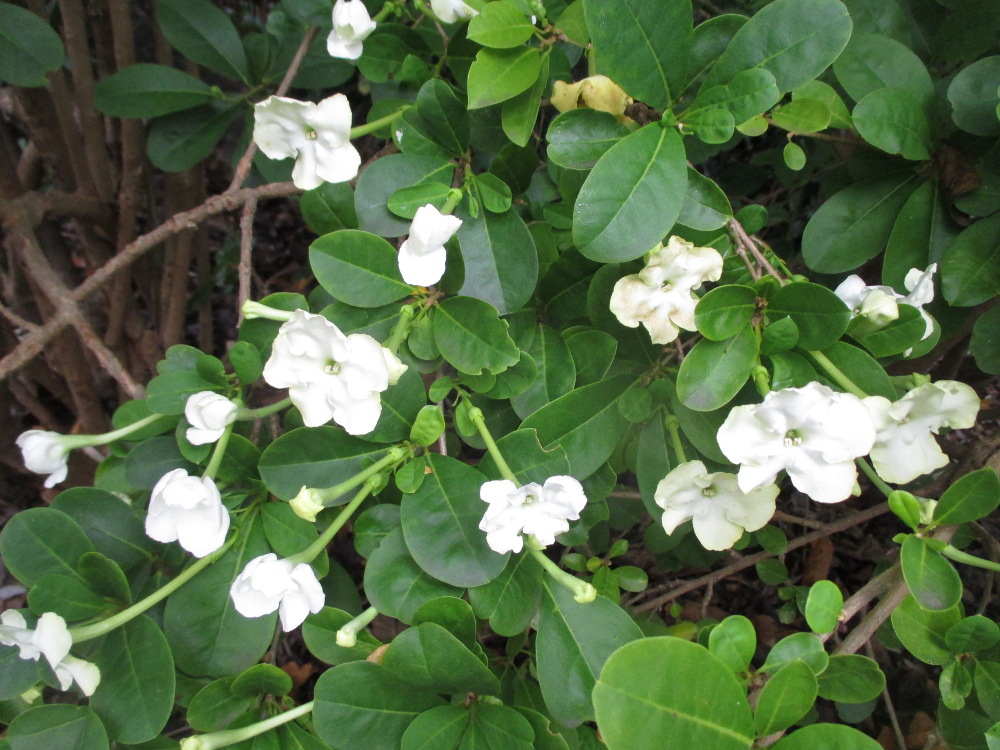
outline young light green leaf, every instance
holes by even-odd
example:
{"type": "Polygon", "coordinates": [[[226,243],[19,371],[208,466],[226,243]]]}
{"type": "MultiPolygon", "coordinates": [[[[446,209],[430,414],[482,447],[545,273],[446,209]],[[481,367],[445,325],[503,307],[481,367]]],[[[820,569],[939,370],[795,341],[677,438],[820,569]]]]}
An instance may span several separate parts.
{"type": "Polygon", "coordinates": [[[805,615],[807,623],[812,631],[819,634],[830,633],[837,627],[844,601],[842,593],[837,585],[831,581],[821,579],[811,586],[806,602],[805,615]]]}
{"type": "Polygon", "coordinates": [[[933,611],[949,610],[960,602],[963,589],[961,579],[952,564],[939,553],[930,548],[923,539],[909,534],[902,542],[900,554],[900,561],[904,578],[911,593],[922,607],[933,611]]]}
{"type": "Polygon", "coordinates": [[[483,48],[477,55],[468,75],[469,109],[477,109],[508,100],[532,86],[538,77],[541,66],[540,52],[532,47],[519,47],[512,49],[497,49],[483,48]]]}
{"type": "Polygon", "coordinates": [[[812,669],[804,661],[794,660],[767,681],[759,696],[754,713],[755,730],[758,736],[765,736],[788,728],[803,717],[812,707],[817,696],[818,684],[812,669]]]}
{"type": "Polygon", "coordinates": [[[470,20],[467,33],[468,38],[486,47],[502,49],[519,47],[533,35],[535,27],[514,4],[500,0],[501,1],[487,3],[479,14],[470,20]]]}
{"type": "Polygon", "coordinates": [[[713,341],[707,338],[697,343],[685,357],[677,376],[677,393],[682,403],[689,408],[699,411],[713,411],[729,403],[747,381],[758,356],[758,340],[748,325],[731,338],[720,341],[713,341]]]}

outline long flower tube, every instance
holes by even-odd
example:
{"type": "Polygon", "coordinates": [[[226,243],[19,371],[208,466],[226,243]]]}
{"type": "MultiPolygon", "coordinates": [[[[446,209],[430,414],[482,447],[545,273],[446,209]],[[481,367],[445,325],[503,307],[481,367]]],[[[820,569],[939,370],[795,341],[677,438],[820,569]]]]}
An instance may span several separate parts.
{"type": "Polygon", "coordinates": [[[180,741],[180,750],[215,750],[233,745],[260,735],[270,730],[311,713],[315,705],[315,701],[311,701],[295,708],[256,723],[244,727],[191,736],[180,741]]]}

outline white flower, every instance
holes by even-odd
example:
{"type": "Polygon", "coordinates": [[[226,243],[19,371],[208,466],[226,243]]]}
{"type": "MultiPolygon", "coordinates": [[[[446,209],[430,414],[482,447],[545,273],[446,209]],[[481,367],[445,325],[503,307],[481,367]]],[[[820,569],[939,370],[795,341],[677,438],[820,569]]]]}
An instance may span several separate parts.
{"type": "Polygon", "coordinates": [[[763,527],[775,512],[775,500],[779,492],[777,485],[771,484],[754,489],[747,493],[739,488],[736,475],[725,473],[709,473],[702,461],[689,461],[676,467],[659,482],[654,493],[655,503],[665,510],[661,520],[665,531],[669,536],[684,521],[692,518],[695,535],[706,549],[718,551],[730,548],[739,540],[744,531],[754,531],[763,527]]]}
{"type": "Polygon", "coordinates": [[[454,23],[461,19],[468,20],[479,14],[479,11],[471,7],[461,0],[431,0],[431,7],[434,14],[444,23],[454,23]]]}
{"type": "Polygon", "coordinates": [[[721,255],[713,248],[699,247],[676,236],[670,236],[666,247],[658,246],[651,253],[646,266],[639,273],[624,277],[616,283],[610,301],[610,309],[624,326],[635,328],[641,324],[647,328],[654,344],[666,344],[677,338],[680,329],[695,330],[695,309],[699,298],[692,293],[706,281],[715,281],[721,277],[723,262],[721,255]]]}
{"type": "Polygon", "coordinates": [[[20,611],[8,610],[0,614],[0,643],[9,646],[18,646],[20,659],[37,661],[40,656],[44,656],[56,675],[62,690],[67,690],[75,681],[86,696],[92,695],[100,682],[100,671],[96,665],[69,655],[72,640],[63,617],[51,612],[46,612],[39,618],[34,629],[30,629],[20,611]]]}
{"type": "Polygon", "coordinates": [[[934,322],[930,315],[922,309],[924,305],[934,300],[933,276],[937,270],[937,263],[933,263],[923,271],[917,268],[910,269],[904,280],[904,286],[910,294],[902,297],[901,301],[919,309],[926,325],[922,340],[928,338],[933,332],[934,322]]]}
{"type": "Polygon", "coordinates": [[[969,385],[955,381],[940,381],[925,384],[911,390],[900,399],[891,403],[885,397],[873,396],[863,400],[870,413],[877,431],[875,444],[870,453],[875,470],[887,482],[905,484],[946,465],[949,460],[932,436],[944,428],[968,428],[973,426],[980,406],[979,397],[969,385]]]}
{"type": "Polygon", "coordinates": [[[580,482],[569,476],[552,476],[541,486],[533,482],[518,488],[511,480],[497,480],[485,482],[480,489],[480,499],[490,504],[478,527],[487,533],[487,544],[497,553],[520,552],[523,547],[522,532],[533,536],[544,546],[554,543],[556,536],[569,530],[568,521],[578,519],[580,513],[586,505],[587,500],[580,482]]]}
{"type": "Polygon", "coordinates": [[[928,338],[933,332],[934,323],[930,315],[922,309],[924,305],[932,301],[934,297],[933,276],[937,269],[937,264],[933,263],[923,271],[917,268],[910,269],[904,280],[904,286],[910,294],[904,295],[897,292],[891,287],[883,285],[866,286],[860,276],[854,275],[849,276],[833,291],[848,307],[852,313],[852,317],[863,316],[871,322],[871,331],[881,328],[899,317],[898,304],[902,303],[918,308],[925,322],[925,330],[921,340],[928,338]]]}
{"type": "Polygon", "coordinates": [[[316,613],[323,609],[325,594],[311,566],[305,563],[294,564],[286,559],[278,559],[274,553],[268,553],[250,561],[231,586],[230,595],[237,611],[245,617],[253,618],[262,616],[278,610],[283,630],[287,632],[299,626],[310,612],[316,613]]]}
{"type": "Polygon", "coordinates": [[[851,495],[857,476],[854,459],[869,453],[875,441],[875,426],[863,402],[854,395],[837,392],[822,384],[812,382],[801,388],[788,388],[770,392],[760,404],[734,407],[716,434],[719,446],[729,460],[740,465],[738,485],[745,493],[773,482],[778,472],[785,469],[795,487],[818,502],[839,502],[851,495]]]}
{"type": "Polygon", "coordinates": [[[394,355],[367,334],[344,335],[339,328],[322,316],[296,309],[290,319],[281,326],[272,346],[272,353],[263,370],[264,381],[276,388],[288,388],[291,400],[301,413],[305,424],[311,427],[323,425],[332,419],[350,434],[361,435],[373,430],[381,413],[380,393],[394,383],[406,368],[394,355]]]}
{"type": "Polygon", "coordinates": [[[318,491],[303,485],[300,491],[290,503],[291,507],[297,516],[309,522],[314,523],[319,512],[326,508],[318,491]]]}
{"type": "Polygon", "coordinates": [[[16,440],[16,444],[21,450],[25,465],[30,471],[40,474],[50,474],[43,484],[49,489],[66,478],[68,471],[67,458],[71,447],[68,443],[67,436],[52,431],[34,430],[28,430],[20,435],[16,440]]]}
{"type": "Polygon", "coordinates": [[[363,49],[362,42],[376,29],[376,24],[371,18],[362,0],[337,0],[332,11],[333,28],[327,39],[327,50],[332,57],[354,60],[361,56],[363,49]]]}
{"type": "Polygon", "coordinates": [[[185,469],[175,469],[162,476],[153,488],[145,524],[146,533],[150,538],[163,543],[178,541],[183,548],[200,558],[213,552],[223,545],[230,523],[230,518],[227,509],[222,505],[220,493],[212,479],[189,476],[185,469]]]}
{"type": "Polygon", "coordinates": [[[399,270],[406,283],[419,286],[430,286],[439,281],[444,274],[447,254],[445,244],[458,230],[463,221],[451,215],[442,214],[431,203],[417,209],[410,227],[408,239],[401,245],[398,255],[399,270]]]}
{"type": "Polygon", "coordinates": [[[263,153],[272,159],[297,158],[292,174],[294,185],[303,190],[315,189],[325,182],[338,183],[348,181],[357,175],[361,160],[358,151],[350,142],[351,112],[347,98],[342,94],[336,94],[318,103],[304,102],[289,98],[273,96],[255,105],[255,121],[253,138],[263,153]]]}
{"type": "Polygon", "coordinates": [[[226,427],[235,421],[237,414],[237,405],[229,399],[219,394],[209,391],[203,391],[189,396],[185,406],[185,417],[192,426],[185,431],[186,438],[192,445],[202,445],[216,442],[222,436],[226,427]]]}

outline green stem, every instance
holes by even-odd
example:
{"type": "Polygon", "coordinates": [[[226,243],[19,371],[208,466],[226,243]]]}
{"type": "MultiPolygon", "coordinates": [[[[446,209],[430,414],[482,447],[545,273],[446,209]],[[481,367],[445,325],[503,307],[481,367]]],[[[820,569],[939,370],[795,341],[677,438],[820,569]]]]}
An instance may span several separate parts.
{"type": "Polygon", "coordinates": [[[415,314],[415,310],[413,305],[406,305],[400,308],[399,318],[390,334],[389,338],[383,346],[394,354],[397,354],[399,347],[409,334],[415,314]]]}
{"type": "Polygon", "coordinates": [[[197,574],[220,558],[233,543],[237,537],[234,535],[217,550],[194,562],[172,580],[153,593],[124,610],[98,622],[69,629],[74,643],[79,643],[99,637],[123,625],[149,609],[174,592],[197,574]]]}
{"type": "Polygon", "coordinates": [[[106,433],[91,435],[67,435],[61,436],[62,443],[69,448],[73,448],[102,445],[121,439],[163,418],[162,414],[155,413],[126,426],[106,433]]]}
{"type": "Polygon", "coordinates": [[[996,572],[1000,572],[1000,563],[995,562],[971,555],[954,547],[949,544],[940,551],[943,555],[957,562],[958,562],[996,572]]]}
{"type": "Polygon", "coordinates": [[[203,474],[203,478],[208,478],[214,480],[222,461],[233,430],[233,424],[231,423],[225,427],[223,433],[215,445],[210,461],[203,474]]]}
{"type": "Polygon", "coordinates": [[[526,547],[529,552],[555,580],[573,593],[575,601],[584,604],[594,601],[597,594],[596,589],[589,583],[575,577],[564,571],[553,561],[547,557],[537,545],[539,544],[534,537],[527,537],[526,542],[526,547]]]}
{"type": "Polygon", "coordinates": [[[679,422],[676,416],[672,414],[668,414],[665,420],[665,424],[670,435],[672,445],[679,463],[684,463],[687,461],[679,429],[679,422]]]}
{"type": "Polygon", "coordinates": [[[882,493],[888,498],[894,491],[875,471],[865,459],[861,458],[857,458],[856,463],[861,470],[882,493]]]}
{"type": "Polygon", "coordinates": [[[512,482],[517,486],[521,486],[521,482],[512,471],[502,455],[485,423],[485,418],[481,410],[476,407],[469,408],[469,418],[476,426],[479,433],[486,444],[487,449],[497,466],[502,476],[506,479],[512,482]]]}
{"type": "Polygon", "coordinates": [[[451,214],[462,199],[464,192],[460,189],[454,188],[450,190],[447,200],[440,210],[440,214],[451,214]]]}
{"type": "Polygon", "coordinates": [[[412,108],[413,105],[404,105],[390,114],[362,125],[357,126],[351,129],[350,134],[351,139],[357,138],[377,131],[386,126],[392,124],[392,122],[406,110],[412,108]]]}
{"type": "Polygon", "coordinates": [[[179,750],[217,750],[257,736],[309,713],[313,710],[316,701],[311,701],[295,708],[261,721],[241,728],[226,730],[199,735],[194,735],[181,741],[179,750]]]}
{"type": "Polygon", "coordinates": [[[753,368],[752,375],[754,382],[761,396],[765,396],[772,391],[768,373],[766,368],[759,364],[753,368]]]}
{"type": "Polygon", "coordinates": [[[255,409],[251,409],[244,407],[240,407],[237,414],[237,420],[244,421],[257,419],[269,416],[291,405],[291,400],[289,396],[272,404],[255,409]]]}
{"type": "Polygon", "coordinates": [[[371,480],[367,481],[329,526],[308,548],[288,558],[289,562],[296,564],[303,562],[310,563],[320,554],[324,552],[328,544],[346,523],[354,512],[364,500],[373,491],[378,480],[374,476],[371,480]]]}
{"type": "Polygon", "coordinates": [[[242,311],[245,319],[249,320],[259,318],[282,322],[290,320],[293,314],[293,311],[282,310],[268,306],[252,300],[247,300],[242,307],[242,311]]]}
{"type": "Polygon", "coordinates": [[[359,632],[370,624],[378,614],[378,610],[374,607],[370,607],[359,615],[351,620],[339,629],[336,634],[336,644],[343,648],[352,648],[356,645],[358,632],[359,632]]]}
{"type": "Polygon", "coordinates": [[[817,351],[808,351],[807,353],[824,369],[831,378],[846,391],[861,398],[865,398],[869,395],[858,386],[821,352],[817,351]]]}
{"type": "Polygon", "coordinates": [[[392,446],[383,458],[352,477],[334,486],[316,491],[324,501],[332,501],[349,491],[356,488],[371,477],[412,455],[413,448],[405,445],[392,446]]]}
{"type": "Polygon", "coordinates": [[[382,8],[378,12],[371,20],[376,23],[380,22],[392,12],[396,5],[396,3],[391,1],[385,2],[382,8]]]}

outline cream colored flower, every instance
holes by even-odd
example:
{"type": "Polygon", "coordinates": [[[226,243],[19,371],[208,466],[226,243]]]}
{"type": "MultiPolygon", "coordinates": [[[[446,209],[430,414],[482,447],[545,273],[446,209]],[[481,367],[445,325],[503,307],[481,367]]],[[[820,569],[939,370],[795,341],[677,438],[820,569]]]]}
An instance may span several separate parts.
{"type": "Polygon", "coordinates": [[[376,23],[372,20],[364,3],[360,0],[337,0],[332,11],[332,29],[327,39],[327,51],[333,57],[354,60],[360,57],[363,51],[363,41],[376,29],[376,23]]]}
{"type": "Polygon", "coordinates": [[[185,417],[192,426],[186,430],[185,437],[193,446],[213,443],[219,440],[228,425],[232,424],[236,419],[238,408],[233,401],[217,393],[210,391],[203,391],[189,396],[185,406],[185,417]]]}
{"type": "Polygon", "coordinates": [[[489,505],[479,525],[480,529],[486,532],[488,545],[497,553],[520,552],[523,548],[522,533],[532,535],[545,547],[555,542],[555,536],[569,530],[569,520],[577,520],[587,501],[582,486],[575,478],[568,476],[554,476],[547,479],[543,486],[533,482],[518,488],[511,480],[496,480],[485,482],[480,489],[480,498],[489,505]]]}
{"type": "Polygon", "coordinates": [[[624,115],[626,106],[633,101],[620,86],[604,75],[594,75],[574,83],[555,81],[549,102],[561,113],[581,107],[585,107],[609,113],[615,116],[621,121],[627,124],[632,120],[624,115]]]}

